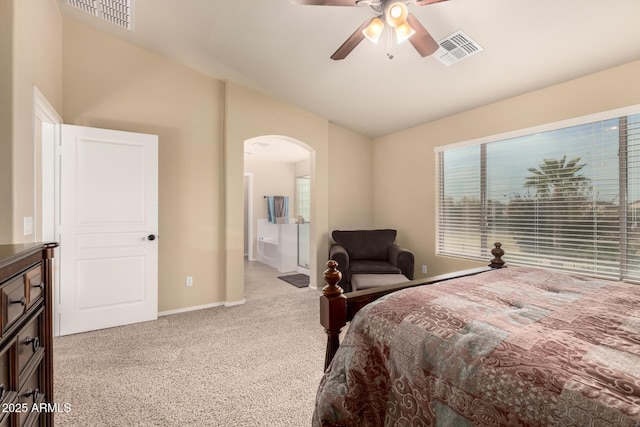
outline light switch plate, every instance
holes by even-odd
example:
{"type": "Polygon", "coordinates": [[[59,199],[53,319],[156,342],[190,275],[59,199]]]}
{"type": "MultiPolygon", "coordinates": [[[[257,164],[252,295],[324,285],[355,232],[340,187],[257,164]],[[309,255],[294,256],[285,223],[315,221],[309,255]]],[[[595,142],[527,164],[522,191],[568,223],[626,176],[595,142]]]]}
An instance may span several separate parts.
{"type": "Polygon", "coordinates": [[[24,236],[28,236],[32,234],[33,234],[33,217],[23,217],[23,222],[24,236]]]}

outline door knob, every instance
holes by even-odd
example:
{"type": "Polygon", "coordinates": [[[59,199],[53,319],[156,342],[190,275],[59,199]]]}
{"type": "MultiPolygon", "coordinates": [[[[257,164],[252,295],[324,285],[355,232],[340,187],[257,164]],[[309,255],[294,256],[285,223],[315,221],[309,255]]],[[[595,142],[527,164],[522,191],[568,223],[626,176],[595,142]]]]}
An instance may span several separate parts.
{"type": "Polygon", "coordinates": [[[150,241],[152,241],[156,239],[158,237],[155,235],[151,234],[147,236],[147,239],[150,241]]]}

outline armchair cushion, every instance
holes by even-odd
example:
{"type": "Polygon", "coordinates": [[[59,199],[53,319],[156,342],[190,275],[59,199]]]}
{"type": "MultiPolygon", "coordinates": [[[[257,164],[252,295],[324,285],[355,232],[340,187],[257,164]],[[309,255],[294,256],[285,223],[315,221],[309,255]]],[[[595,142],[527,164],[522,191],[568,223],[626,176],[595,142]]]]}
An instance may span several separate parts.
{"type": "Polygon", "coordinates": [[[332,232],[332,237],[336,243],[344,248],[349,255],[350,261],[357,260],[373,260],[388,261],[389,257],[389,249],[394,243],[396,236],[396,230],[390,229],[383,229],[381,230],[358,230],[350,231],[336,230],[332,232]]]}
{"type": "Polygon", "coordinates": [[[368,260],[355,260],[350,263],[350,275],[359,274],[400,274],[402,273],[401,269],[394,266],[388,262],[384,261],[368,260]]]}

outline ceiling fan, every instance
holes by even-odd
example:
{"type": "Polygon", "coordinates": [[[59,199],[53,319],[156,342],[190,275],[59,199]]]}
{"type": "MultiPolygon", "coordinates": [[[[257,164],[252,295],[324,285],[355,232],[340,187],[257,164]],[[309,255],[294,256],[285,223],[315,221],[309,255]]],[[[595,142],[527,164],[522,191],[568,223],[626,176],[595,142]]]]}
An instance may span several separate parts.
{"type": "MultiPolygon", "coordinates": [[[[290,0],[291,3],[305,5],[344,6],[353,6],[368,5],[374,10],[376,16],[364,22],[330,57],[334,60],[343,60],[365,37],[377,44],[385,24],[395,30],[396,39],[398,43],[408,40],[422,57],[429,56],[439,49],[439,44],[429,33],[413,14],[409,13],[406,5],[412,3],[423,6],[448,0],[290,0]]],[[[388,56],[391,60],[394,56],[387,52],[388,56]]]]}

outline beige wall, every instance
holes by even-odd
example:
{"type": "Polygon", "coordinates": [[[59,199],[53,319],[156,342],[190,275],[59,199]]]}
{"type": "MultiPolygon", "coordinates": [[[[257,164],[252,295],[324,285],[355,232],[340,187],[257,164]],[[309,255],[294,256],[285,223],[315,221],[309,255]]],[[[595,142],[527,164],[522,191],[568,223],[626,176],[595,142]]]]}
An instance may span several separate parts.
{"type": "MultiPolygon", "coordinates": [[[[39,219],[39,214],[35,212],[39,207],[34,201],[34,140],[33,117],[33,89],[35,85],[59,113],[62,108],[62,29],[63,21],[55,0],[41,0],[21,1],[13,0],[13,24],[12,133],[12,185],[13,189],[12,202],[12,243],[34,241],[34,235],[23,236],[23,217],[33,217],[36,223],[39,219]]],[[[5,6],[12,0],[4,0],[5,6]]]]}
{"type": "Polygon", "coordinates": [[[416,273],[419,273],[420,265],[427,264],[431,275],[477,266],[479,263],[448,257],[436,256],[435,221],[436,180],[434,147],[447,144],[529,127],[636,104],[640,104],[640,86],[637,79],[640,74],[640,60],[628,64],[479,108],[383,137],[374,141],[374,221],[377,226],[389,226],[399,229],[399,243],[413,250],[416,255],[416,273]]]}
{"type": "Polygon", "coordinates": [[[63,116],[66,123],[78,125],[154,134],[159,137],[159,312],[225,301],[223,281],[224,258],[222,245],[223,237],[223,115],[224,83],[206,76],[152,53],[67,19],[64,24],[64,101],[63,116]],[[186,276],[193,276],[194,285],[188,288],[184,285],[186,276]]]}
{"type": "Polygon", "coordinates": [[[12,70],[13,58],[13,1],[0,1],[0,243],[11,243],[13,238],[12,234],[13,220],[12,184],[13,180],[12,173],[12,132],[13,126],[12,121],[13,117],[12,110],[12,82],[13,74],[12,70]]]}
{"type": "Polygon", "coordinates": [[[225,237],[227,301],[232,303],[244,299],[243,248],[243,217],[241,213],[243,209],[243,148],[245,140],[264,135],[278,135],[293,139],[311,150],[311,192],[312,202],[311,247],[310,252],[316,255],[311,257],[311,286],[322,283],[321,275],[327,260],[329,219],[328,212],[329,152],[328,120],[229,81],[226,86],[225,159],[225,237]]]}
{"type": "Polygon", "coordinates": [[[267,218],[267,208],[264,196],[271,195],[289,196],[289,216],[294,218],[295,208],[295,190],[296,164],[289,162],[279,162],[244,159],[244,171],[254,175],[253,197],[254,223],[256,218],[267,218]]]}
{"type": "MultiPolygon", "coordinates": [[[[317,221],[312,222],[312,243],[317,255],[312,262],[313,283],[319,282],[327,258],[329,219],[328,195],[329,171],[329,127],[335,131],[338,146],[353,144],[341,160],[352,167],[335,169],[335,177],[348,176],[357,168],[360,176],[366,176],[372,151],[370,140],[357,134],[330,126],[327,120],[233,83],[227,83],[208,77],[154,54],[70,20],[64,20],[64,75],[63,82],[64,104],[62,114],[66,123],[158,134],[160,150],[159,180],[160,254],[159,311],[166,311],[219,302],[235,303],[244,299],[243,260],[243,141],[261,135],[282,135],[295,140],[310,149],[314,217],[317,221]],[[184,276],[194,276],[194,287],[184,287],[184,276]],[[226,128],[226,148],[223,143],[226,128]]],[[[370,216],[370,200],[362,210],[364,219],[370,216]]]]}
{"type": "Polygon", "coordinates": [[[373,161],[373,145],[371,139],[331,123],[329,129],[330,151],[329,204],[330,202],[329,215],[330,230],[341,229],[345,230],[354,229],[367,229],[373,227],[373,183],[374,171],[372,167],[373,161]]]}
{"type": "Polygon", "coordinates": [[[309,159],[305,159],[300,161],[296,163],[296,169],[295,176],[297,177],[301,177],[310,175],[311,172],[310,167],[310,163],[309,159]]]}
{"type": "Polygon", "coordinates": [[[430,275],[478,264],[435,255],[435,180],[433,147],[628,105],[640,103],[639,61],[399,132],[374,141],[286,103],[232,83],[225,83],[77,23],[61,18],[55,0],[5,0],[0,3],[0,98],[3,113],[0,124],[0,157],[3,185],[0,189],[0,242],[30,240],[22,235],[22,217],[34,215],[32,88],[35,83],[67,123],[158,134],[160,142],[160,258],[159,311],[165,311],[224,301],[232,303],[243,299],[243,141],[260,135],[285,135],[312,148],[311,164],[313,208],[312,237],[312,284],[321,285],[331,229],[390,227],[399,229],[398,242],[416,251],[417,265],[428,263],[430,275]],[[193,275],[195,286],[186,289],[183,277],[193,275]]]}
{"type": "Polygon", "coordinates": [[[253,183],[252,202],[253,210],[251,219],[253,227],[253,236],[252,241],[248,243],[253,246],[254,259],[257,258],[256,245],[257,237],[257,220],[267,218],[267,203],[263,196],[274,195],[289,196],[289,218],[295,217],[296,208],[295,205],[296,163],[286,162],[262,161],[249,158],[244,158],[244,173],[253,173],[253,183]]]}

